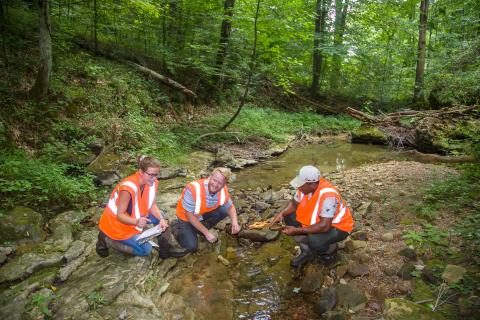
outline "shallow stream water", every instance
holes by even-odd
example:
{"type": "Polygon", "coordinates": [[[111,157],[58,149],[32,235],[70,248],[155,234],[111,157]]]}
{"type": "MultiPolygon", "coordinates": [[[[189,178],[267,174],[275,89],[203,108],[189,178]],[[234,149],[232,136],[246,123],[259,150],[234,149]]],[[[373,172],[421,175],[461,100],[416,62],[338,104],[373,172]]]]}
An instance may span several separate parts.
{"type": "MultiPolygon", "coordinates": [[[[261,245],[257,243],[251,247],[240,246],[237,239],[227,235],[220,238],[222,242],[208,253],[202,252],[197,256],[193,265],[186,268],[184,273],[170,284],[169,291],[180,294],[191,307],[198,319],[258,319],[285,318],[285,300],[294,299],[300,285],[293,278],[294,273],[289,265],[295,243],[290,237],[282,236],[276,241],[261,245]],[[218,253],[229,259],[230,266],[226,266],[217,260],[218,253]]],[[[341,172],[347,169],[367,163],[380,162],[401,158],[398,153],[380,146],[351,144],[343,142],[299,147],[293,147],[277,158],[272,159],[255,166],[244,169],[236,173],[236,181],[230,184],[231,189],[253,189],[271,186],[276,191],[287,184],[304,164],[312,164],[318,166],[323,173],[341,172]]]]}

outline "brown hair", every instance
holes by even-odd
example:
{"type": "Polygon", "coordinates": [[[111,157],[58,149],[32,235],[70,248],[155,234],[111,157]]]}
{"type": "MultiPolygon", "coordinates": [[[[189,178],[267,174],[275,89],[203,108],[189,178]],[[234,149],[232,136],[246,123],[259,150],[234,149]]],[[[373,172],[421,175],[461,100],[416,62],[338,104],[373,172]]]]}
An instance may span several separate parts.
{"type": "Polygon", "coordinates": [[[138,159],[138,168],[144,172],[145,172],[149,169],[147,168],[160,168],[160,161],[155,158],[150,156],[141,155],[138,159]]]}

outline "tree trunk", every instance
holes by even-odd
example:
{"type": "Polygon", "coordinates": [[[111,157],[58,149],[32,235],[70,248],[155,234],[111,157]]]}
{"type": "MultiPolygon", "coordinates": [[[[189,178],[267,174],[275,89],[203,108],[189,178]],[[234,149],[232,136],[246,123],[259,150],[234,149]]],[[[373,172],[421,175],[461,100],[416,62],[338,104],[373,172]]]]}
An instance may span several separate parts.
{"type": "Polygon", "coordinates": [[[325,39],[326,19],[328,11],[329,4],[331,0],[317,0],[316,5],[315,29],[314,40],[313,60],[312,77],[311,94],[313,97],[317,96],[320,86],[322,71],[323,56],[321,46],[325,43],[325,39]]]}
{"type": "Polygon", "coordinates": [[[94,0],[94,16],[93,20],[94,26],[94,45],[95,53],[99,52],[98,51],[98,34],[97,36],[98,19],[97,0],[94,0]]]}
{"type": "Polygon", "coordinates": [[[421,0],[420,7],[419,31],[418,48],[418,52],[416,68],[416,72],[414,92],[413,99],[414,102],[425,102],[424,85],[425,57],[426,55],[426,43],[427,21],[428,14],[429,0],[421,0]]]}
{"type": "Polygon", "coordinates": [[[343,37],[345,30],[347,12],[349,4],[349,0],[341,1],[343,0],[335,0],[335,23],[334,40],[334,44],[335,52],[332,59],[332,63],[331,84],[331,89],[334,91],[338,90],[338,86],[339,78],[341,78],[341,72],[340,72],[342,60],[341,55],[339,52],[342,48],[343,42],[343,37]]]}
{"type": "Polygon", "coordinates": [[[239,106],[236,112],[232,117],[220,130],[226,130],[229,125],[234,121],[239,114],[245,103],[248,93],[251,80],[255,67],[256,58],[257,40],[257,26],[258,16],[260,5],[261,0],[257,0],[256,12],[254,20],[254,42],[253,46],[251,59],[250,64],[250,68],[244,93],[240,101],[239,106]]]}
{"type": "MultiPolygon", "coordinates": [[[[222,21],[221,27],[219,48],[216,59],[216,66],[220,73],[223,73],[222,71],[228,50],[228,45],[231,31],[233,11],[235,0],[225,0],[224,5],[224,17],[222,21]]],[[[219,83],[223,83],[223,74],[218,78],[219,83]]]]}
{"type": "Polygon", "coordinates": [[[39,36],[40,62],[39,60],[38,71],[36,81],[30,92],[30,95],[38,100],[44,98],[47,94],[49,86],[49,79],[52,67],[52,46],[50,28],[49,5],[49,0],[37,0],[38,10],[39,36]]]}
{"type": "Polygon", "coordinates": [[[5,20],[3,0],[0,0],[0,24],[2,40],[2,49],[4,61],[4,66],[8,69],[9,64],[8,59],[8,53],[6,43],[5,21],[5,20]]]}

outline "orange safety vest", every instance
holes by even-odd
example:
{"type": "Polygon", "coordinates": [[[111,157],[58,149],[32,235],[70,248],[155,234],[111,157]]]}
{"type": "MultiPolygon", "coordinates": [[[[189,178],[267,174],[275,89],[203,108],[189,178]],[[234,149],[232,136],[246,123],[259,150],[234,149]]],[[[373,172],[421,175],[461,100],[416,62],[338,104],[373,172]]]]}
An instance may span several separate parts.
{"type": "Polygon", "coordinates": [[[195,203],[195,208],[193,213],[201,220],[204,219],[200,216],[212,211],[229,201],[230,197],[226,184],[217,194],[218,200],[215,206],[211,207],[207,207],[206,192],[204,184],[207,179],[200,179],[187,184],[183,191],[181,196],[177,203],[177,207],[176,211],[177,217],[184,221],[188,221],[185,210],[182,204],[185,192],[187,187],[191,193],[195,203]]]}
{"type": "Polygon", "coordinates": [[[151,208],[155,201],[156,194],[158,187],[158,182],[156,179],[153,186],[145,185],[142,193],[139,184],[139,172],[124,179],[116,186],[112,192],[107,205],[99,221],[99,229],[112,239],[117,240],[124,240],[128,239],[142,231],[142,228],[132,225],[125,224],[119,221],[117,217],[117,210],[120,191],[126,191],[131,195],[132,211],[132,215],[138,219],[149,214],[151,208]]]}
{"type": "Polygon", "coordinates": [[[321,178],[319,182],[319,186],[310,199],[298,189],[297,194],[300,200],[296,210],[296,220],[304,226],[309,226],[320,222],[319,212],[323,206],[324,200],[328,197],[335,197],[339,204],[332,220],[331,226],[346,232],[351,232],[353,229],[353,219],[350,211],[345,202],[341,197],[339,193],[332,184],[325,179],[321,178]]]}

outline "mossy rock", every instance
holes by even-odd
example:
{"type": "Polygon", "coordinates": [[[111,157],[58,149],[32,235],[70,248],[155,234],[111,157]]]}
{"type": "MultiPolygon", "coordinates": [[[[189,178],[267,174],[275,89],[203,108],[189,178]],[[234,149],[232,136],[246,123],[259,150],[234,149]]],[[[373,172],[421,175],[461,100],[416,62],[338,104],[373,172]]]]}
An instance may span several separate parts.
{"type": "Polygon", "coordinates": [[[385,300],[385,304],[384,311],[383,315],[386,320],[446,320],[441,314],[434,312],[427,308],[421,305],[415,303],[411,301],[399,298],[394,298],[385,300]]]}
{"type": "Polygon", "coordinates": [[[372,127],[362,126],[352,132],[352,143],[367,143],[384,145],[388,144],[388,139],[387,135],[378,128],[372,127]]]}
{"type": "Polygon", "coordinates": [[[414,288],[411,294],[411,296],[412,300],[416,302],[436,298],[436,294],[435,289],[432,288],[432,287],[421,280],[417,279],[413,281],[414,288]]]}
{"type": "Polygon", "coordinates": [[[3,243],[13,241],[13,242],[21,240],[39,241],[43,239],[45,235],[45,233],[42,228],[43,224],[43,219],[42,215],[27,207],[17,206],[0,217],[0,243],[3,243]]]}

